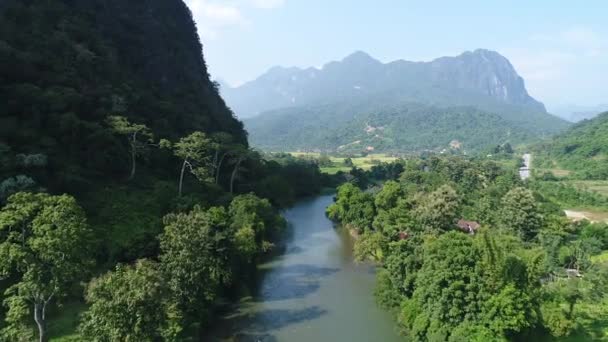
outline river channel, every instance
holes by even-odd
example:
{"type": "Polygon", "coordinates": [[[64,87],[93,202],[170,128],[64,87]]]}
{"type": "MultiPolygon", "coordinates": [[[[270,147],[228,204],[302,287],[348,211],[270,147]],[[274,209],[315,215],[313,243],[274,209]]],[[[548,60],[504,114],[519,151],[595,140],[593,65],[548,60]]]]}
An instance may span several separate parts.
{"type": "Polygon", "coordinates": [[[261,275],[255,295],[244,298],[219,320],[209,341],[312,342],[337,341],[359,342],[378,341],[386,342],[402,341],[394,329],[395,324],[389,314],[376,305],[373,296],[375,277],[373,266],[353,263],[352,242],[347,233],[336,230],[325,215],[325,208],[332,203],[332,195],[305,200],[285,212],[285,216],[289,223],[289,237],[283,254],[259,266],[261,275]]]}

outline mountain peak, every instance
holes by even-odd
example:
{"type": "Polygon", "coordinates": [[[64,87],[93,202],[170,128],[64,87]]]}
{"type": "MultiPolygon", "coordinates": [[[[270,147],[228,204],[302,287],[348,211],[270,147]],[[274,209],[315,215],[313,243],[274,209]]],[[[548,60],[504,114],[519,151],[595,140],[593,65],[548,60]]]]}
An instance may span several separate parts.
{"type": "Polygon", "coordinates": [[[342,61],[344,63],[367,63],[380,64],[382,63],[371,56],[367,53],[359,50],[345,57],[342,61]]]}

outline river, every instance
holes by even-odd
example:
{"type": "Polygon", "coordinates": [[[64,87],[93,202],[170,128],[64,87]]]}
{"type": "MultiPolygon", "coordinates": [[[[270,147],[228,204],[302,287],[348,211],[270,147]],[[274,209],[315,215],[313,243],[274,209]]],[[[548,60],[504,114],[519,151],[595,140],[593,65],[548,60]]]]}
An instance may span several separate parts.
{"type": "Polygon", "coordinates": [[[362,342],[377,341],[389,342],[402,340],[394,330],[395,325],[389,314],[376,306],[373,296],[375,277],[373,266],[354,264],[352,257],[352,244],[347,233],[336,231],[325,215],[325,208],[332,203],[332,196],[320,196],[313,199],[302,201],[285,213],[290,231],[284,254],[259,267],[262,274],[256,295],[242,299],[235,308],[221,318],[214,328],[210,341],[313,342],[336,341],[362,342]]]}

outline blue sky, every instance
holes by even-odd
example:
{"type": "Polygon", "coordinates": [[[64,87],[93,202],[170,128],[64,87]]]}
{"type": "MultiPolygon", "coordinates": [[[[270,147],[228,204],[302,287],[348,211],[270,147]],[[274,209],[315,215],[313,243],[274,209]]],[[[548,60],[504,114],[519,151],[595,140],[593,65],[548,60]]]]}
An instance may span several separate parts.
{"type": "Polygon", "coordinates": [[[204,47],[204,52],[212,77],[237,85],[255,78],[273,66],[321,66],[330,60],[338,60],[357,50],[362,50],[384,62],[400,59],[424,61],[447,55],[457,55],[466,50],[485,48],[495,50],[509,58],[517,70],[524,78],[530,93],[550,108],[565,104],[593,105],[608,102],[608,0],[569,1],[550,0],[506,1],[470,0],[448,1],[368,0],[185,0],[193,12],[204,47]]]}

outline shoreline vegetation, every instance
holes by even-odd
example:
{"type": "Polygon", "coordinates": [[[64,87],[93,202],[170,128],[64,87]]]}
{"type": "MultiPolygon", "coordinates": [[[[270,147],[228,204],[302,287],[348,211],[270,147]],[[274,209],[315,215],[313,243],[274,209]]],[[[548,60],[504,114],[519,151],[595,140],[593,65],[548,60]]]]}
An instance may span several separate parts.
{"type": "Polygon", "coordinates": [[[450,341],[470,340],[495,341],[525,339],[548,340],[604,340],[608,335],[608,324],[601,318],[606,316],[608,267],[605,256],[608,251],[608,224],[585,221],[572,222],[565,217],[561,204],[567,196],[549,191],[535,183],[539,180],[520,181],[515,167],[504,168],[496,162],[446,156],[431,156],[427,158],[411,158],[395,162],[403,164],[403,172],[397,177],[372,180],[372,171],[364,172],[338,188],[335,203],[327,209],[327,216],[348,229],[355,238],[355,255],[358,260],[371,260],[378,264],[376,298],[379,304],[394,314],[399,330],[410,339],[423,341],[433,338],[450,341]],[[465,232],[455,222],[464,219],[479,225],[465,232]],[[526,278],[517,278],[518,268],[526,278]]]}

